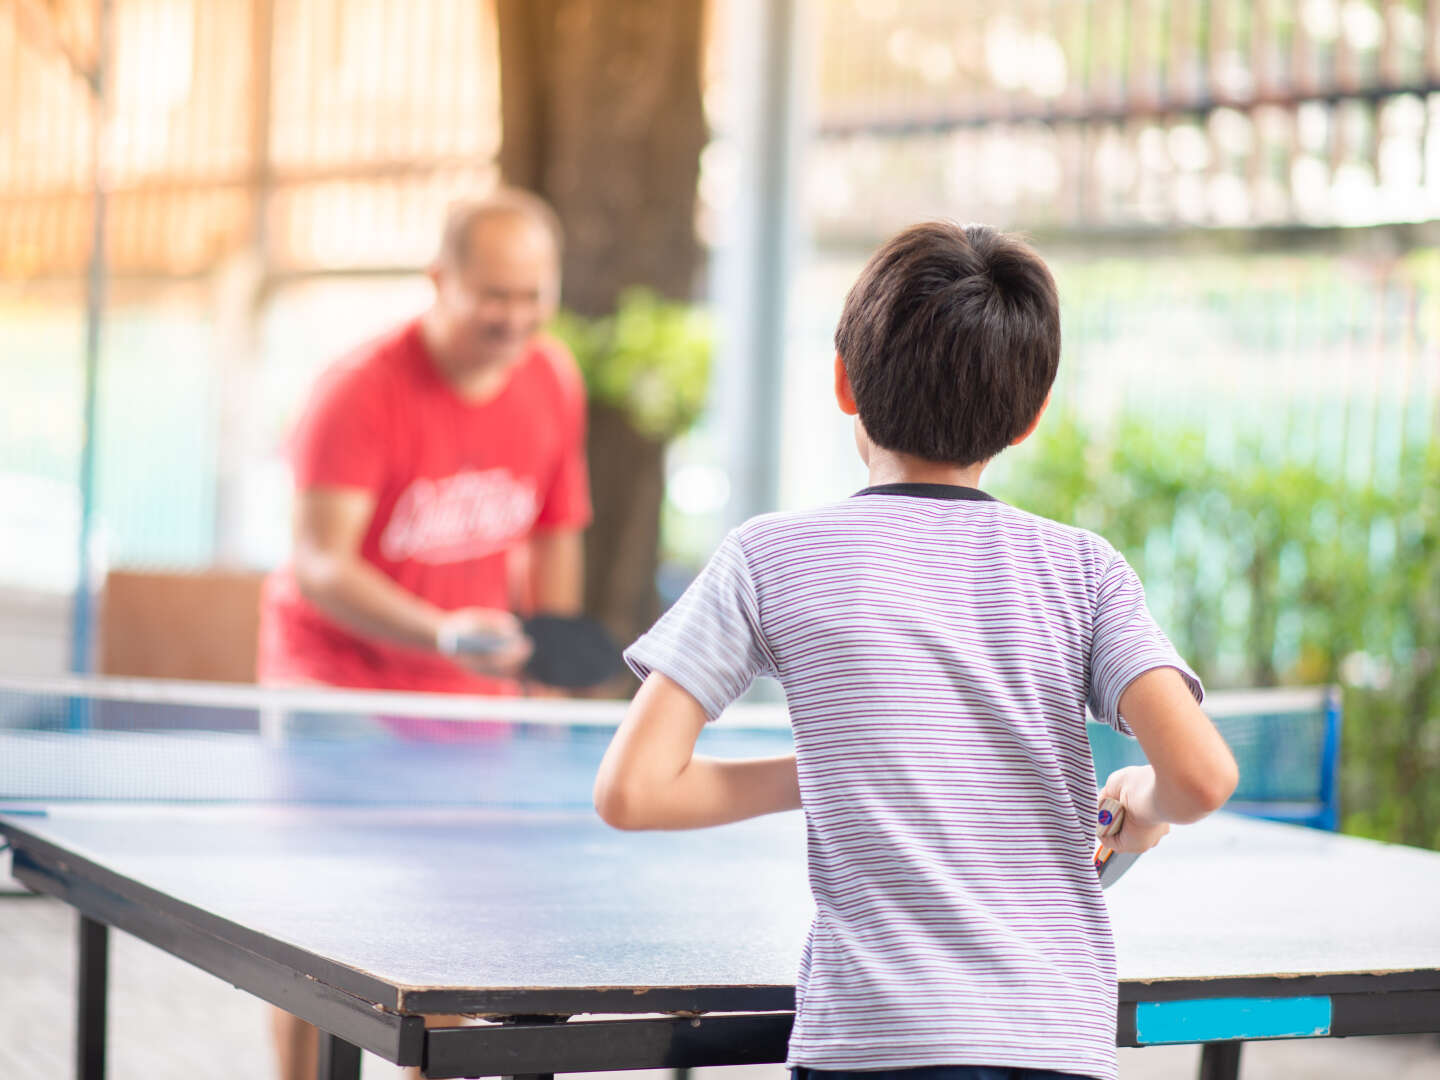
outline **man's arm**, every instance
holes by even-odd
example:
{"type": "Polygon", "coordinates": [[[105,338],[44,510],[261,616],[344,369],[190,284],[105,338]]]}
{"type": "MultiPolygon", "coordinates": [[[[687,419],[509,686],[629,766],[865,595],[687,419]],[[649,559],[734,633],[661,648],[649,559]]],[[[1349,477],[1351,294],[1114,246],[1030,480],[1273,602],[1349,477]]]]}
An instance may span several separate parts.
{"type": "MultiPolygon", "coordinates": [[[[355,488],[316,488],[298,493],[294,519],[294,571],[301,594],[327,615],[358,633],[418,648],[435,649],[442,623],[457,621],[464,623],[463,629],[519,636],[518,622],[507,612],[474,609],[450,613],[407,591],[361,557],[360,547],[374,511],[375,499],[369,492],[355,488]]],[[[529,650],[523,643],[512,650],[464,660],[467,666],[489,672],[510,672],[522,664],[529,650]]]]}
{"type": "Polygon", "coordinates": [[[537,613],[560,615],[578,615],[582,609],[584,576],[582,531],[575,529],[562,529],[535,533],[529,544],[530,595],[537,613]]]}
{"type": "Polygon", "coordinates": [[[327,615],[359,633],[415,647],[433,648],[444,611],[408,592],[361,557],[360,546],[373,514],[376,499],[368,492],[357,488],[318,488],[298,493],[294,518],[294,571],[301,593],[327,615]]]}
{"type": "Polygon", "coordinates": [[[698,701],[674,681],[657,672],[649,676],[633,700],[602,761],[594,789],[595,808],[605,822],[620,829],[679,829],[707,827],[801,807],[795,755],[755,760],[722,760],[693,755],[695,744],[708,719],[698,701]]]}

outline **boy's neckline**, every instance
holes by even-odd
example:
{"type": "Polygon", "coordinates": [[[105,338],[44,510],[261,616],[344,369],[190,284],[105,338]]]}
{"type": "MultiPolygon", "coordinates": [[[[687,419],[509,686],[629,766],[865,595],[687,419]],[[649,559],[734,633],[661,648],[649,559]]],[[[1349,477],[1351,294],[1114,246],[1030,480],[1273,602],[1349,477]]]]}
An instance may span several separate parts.
{"type": "Polygon", "coordinates": [[[855,497],[869,495],[898,495],[937,499],[984,501],[997,501],[995,497],[977,488],[937,483],[898,482],[869,486],[857,492],[855,497]]]}

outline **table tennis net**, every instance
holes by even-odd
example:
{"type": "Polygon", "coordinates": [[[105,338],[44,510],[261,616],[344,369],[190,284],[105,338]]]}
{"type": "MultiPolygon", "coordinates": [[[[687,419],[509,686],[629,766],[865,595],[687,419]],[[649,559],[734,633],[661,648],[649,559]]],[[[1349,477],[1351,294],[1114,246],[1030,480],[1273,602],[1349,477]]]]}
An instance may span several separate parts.
{"type": "MultiPolygon", "coordinates": [[[[0,676],[0,803],[83,801],[589,808],[594,773],[626,705],[621,702],[493,699],[319,689],[283,690],[160,681],[81,678],[38,679],[0,676]]],[[[1214,695],[1206,707],[1239,760],[1242,781],[1235,797],[1241,808],[1291,821],[1333,816],[1338,708],[1323,690],[1282,690],[1214,695]]],[[[702,750],[727,758],[786,753],[792,744],[783,706],[736,706],[702,736],[702,750]]],[[[1097,778],[1145,759],[1138,743],[1093,722],[1088,725],[1097,778]]]]}
{"type": "MultiPolygon", "coordinates": [[[[443,695],[222,686],[147,680],[21,680],[0,678],[0,804],[86,801],[588,809],[595,772],[625,705],[620,702],[482,699],[443,695]]],[[[776,722],[775,710],[754,706],[748,721],[705,732],[706,749],[727,757],[782,753],[790,746],[788,727],[776,722]]]]}
{"type": "MultiPolygon", "coordinates": [[[[1255,816],[1331,829],[1338,828],[1339,700],[1336,694],[1320,688],[1219,694],[1205,708],[1235,757],[1239,770],[1239,784],[1229,807],[1255,816]]],[[[1092,722],[1088,727],[1095,769],[1100,784],[1116,769],[1146,762],[1137,740],[1121,736],[1109,727],[1092,722]]]]}

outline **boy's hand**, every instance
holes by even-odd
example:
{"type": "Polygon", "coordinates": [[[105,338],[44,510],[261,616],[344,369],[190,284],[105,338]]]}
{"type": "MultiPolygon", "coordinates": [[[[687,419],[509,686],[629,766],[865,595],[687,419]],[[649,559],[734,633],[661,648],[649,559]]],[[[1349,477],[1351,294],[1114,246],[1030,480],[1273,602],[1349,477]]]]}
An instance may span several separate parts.
{"type": "Polygon", "coordinates": [[[1121,803],[1125,811],[1122,826],[1117,833],[1101,837],[1101,829],[1097,825],[1097,838],[1102,840],[1105,846],[1116,852],[1138,854],[1153,848],[1170,830],[1169,824],[1154,817],[1152,809],[1155,778],[1153,769],[1147,765],[1120,769],[1111,774],[1099,794],[1100,799],[1111,798],[1121,803]]]}

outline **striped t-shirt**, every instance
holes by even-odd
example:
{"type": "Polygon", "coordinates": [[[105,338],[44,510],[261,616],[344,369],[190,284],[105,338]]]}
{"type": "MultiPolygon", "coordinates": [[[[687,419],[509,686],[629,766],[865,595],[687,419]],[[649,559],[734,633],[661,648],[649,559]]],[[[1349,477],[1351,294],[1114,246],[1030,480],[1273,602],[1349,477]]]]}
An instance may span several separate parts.
{"type": "Polygon", "coordinates": [[[939,1065],[1002,1065],[1115,1078],[1117,973],[1106,905],[1092,864],[1096,787],[1086,731],[1086,710],[1129,735],[1117,705],[1125,686],[1148,669],[1179,668],[1198,700],[1202,687],[1151,618],[1138,577],[1108,543],[1091,533],[1028,514],[970,488],[892,483],[818,510],[757,517],[730,533],[686,594],[625,655],[640,677],[659,670],[692,693],[713,720],[761,674],[781,680],[794,731],[816,914],[802,957],[788,1064],[820,1069],[870,1070],[939,1065]]]}

